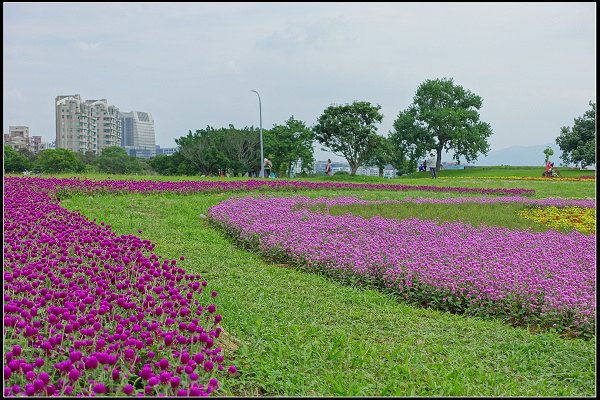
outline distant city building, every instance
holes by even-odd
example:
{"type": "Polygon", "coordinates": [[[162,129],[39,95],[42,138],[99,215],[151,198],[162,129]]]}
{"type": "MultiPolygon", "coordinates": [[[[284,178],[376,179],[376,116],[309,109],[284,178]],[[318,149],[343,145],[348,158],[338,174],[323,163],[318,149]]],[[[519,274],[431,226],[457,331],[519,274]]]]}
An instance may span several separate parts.
{"type": "Polygon", "coordinates": [[[30,138],[29,145],[29,149],[32,153],[36,154],[40,152],[43,148],[42,147],[42,137],[40,136],[31,136],[30,138]]]}
{"type": "Polygon", "coordinates": [[[42,146],[41,144],[42,150],[55,149],[56,149],[56,142],[54,141],[50,142],[42,142],[42,146]]]}
{"type": "Polygon", "coordinates": [[[155,151],[156,155],[170,155],[174,154],[177,150],[177,148],[162,148],[158,145],[156,145],[156,149],[155,151]]]}
{"type": "Polygon", "coordinates": [[[127,151],[129,155],[141,158],[150,158],[157,154],[156,149],[154,123],[151,114],[145,112],[134,111],[126,113],[120,113],[121,124],[122,128],[121,146],[127,151]]]}
{"type": "MultiPolygon", "coordinates": [[[[379,176],[379,167],[366,167],[362,166],[357,169],[356,175],[369,176],[379,176]]],[[[350,173],[351,171],[350,165],[346,162],[338,162],[332,162],[332,174],[341,171],[350,173]]],[[[383,172],[384,172],[383,176],[387,178],[392,178],[397,176],[397,170],[390,165],[386,165],[383,172]]],[[[326,161],[316,161],[314,167],[314,172],[317,174],[325,174],[325,169],[326,161]]]]}
{"type": "Polygon", "coordinates": [[[119,117],[119,111],[117,107],[109,105],[106,99],[82,101],[80,95],[56,96],[56,148],[64,148],[83,153],[90,151],[100,155],[102,148],[121,145],[121,121],[119,117]]]}
{"type": "Polygon", "coordinates": [[[41,143],[41,136],[30,136],[29,131],[29,127],[25,126],[9,126],[9,134],[3,134],[3,139],[4,144],[9,146],[16,150],[24,149],[30,151],[35,154],[39,152],[42,148],[41,143]]]}
{"type": "Polygon", "coordinates": [[[465,165],[459,164],[460,163],[453,161],[455,162],[442,162],[440,166],[441,168],[439,169],[448,170],[461,170],[465,169],[465,165]]]}

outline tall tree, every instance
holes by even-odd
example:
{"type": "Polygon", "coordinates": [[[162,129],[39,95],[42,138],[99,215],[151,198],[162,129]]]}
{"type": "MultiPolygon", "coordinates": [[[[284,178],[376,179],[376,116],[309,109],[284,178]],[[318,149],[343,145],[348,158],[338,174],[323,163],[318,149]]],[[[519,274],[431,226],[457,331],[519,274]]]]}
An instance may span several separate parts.
{"type": "Polygon", "coordinates": [[[241,129],[236,129],[231,123],[224,136],[223,143],[228,168],[232,171],[234,175],[240,175],[253,170],[257,175],[260,170],[260,139],[259,132],[252,127],[241,129]]]}
{"type": "Polygon", "coordinates": [[[310,128],[306,127],[305,122],[294,119],[292,115],[285,123],[285,125],[279,125],[275,124],[264,136],[264,143],[265,153],[273,163],[273,169],[279,175],[291,176],[292,169],[296,164],[300,164],[302,173],[307,173],[312,169],[314,162],[313,147],[314,135],[310,128]]]}
{"type": "Polygon", "coordinates": [[[460,161],[461,155],[469,162],[477,159],[479,154],[486,155],[489,150],[489,144],[487,140],[492,133],[491,126],[487,123],[479,120],[479,111],[482,105],[482,100],[480,96],[476,95],[459,85],[455,85],[452,78],[442,78],[444,79],[427,80],[419,85],[411,105],[405,111],[401,111],[394,124],[394,130],[391,134],[392,141],[400,146],[416,165],[416,160],[424,156],[430,149],[435,149],[437,155],[436,168],[440,168],[442,150],[454,150],[454,159],[460,161]]]}
{"type": "Polygon", "coordinates": [[[42,150],[37,156],[33,167],[35,171],[49,173],[72,172],[82,172],[85,170],[85,166],[78,155],[71,150],[63,148],[56,149],[52,149],[42,150]]]}
{"type": "Polygon", "coordinates": [[[385,166],[394,162],[397,155],[394,150],[394,147],[390,139],[382,136],[377,135],[377,140],[378,142],[374,150],[370,159],[365,162],[364,166],[374,166],[378,168],[379,176],[383,177],[385,166]]]}
{"type": "Polygon", "coordinates": [[[542,152],[546,155],[545,156],[544,164],[547,164],[550,158],[554,153],[553,149],[551,147],[547,146],[545,150],[542,152]]]}
{"type": "Polygon", "coordinates": [[[5,145],[3,150],[4,154],[4,171],[9,173],[12,172],[22,172],[28,170],[30,166],[30,162],[26,156],[7,145],[5,145]]]}
{"type": "Polygon", "coordinates": [[[566,165],[571,164],[580,165],[582,169],[589,165],[595,164],[596,154],[596,103],[589,102],[591,109],[585,112],[583,116],[574,119],[574,124],[572,129],[568,127],[562,127],[561,132],[556,142],[562,151],[561,158],[566,165]]]}
{"type": "Polygon", "coordinates": [[[219,169],[226,169],[227,165],[227,160],[223,153],[224,150],[222,146],[223,138],[222,139],[223,132],[207,125],[206,129],[196,130],[193,134],[190,130],[188,135],[175,140],[183,157],[196,168],[197,173],[206,174],[216,174],[219,169]]]}
{"type": "Polygon", "coordinates": [[[102,149],[101,154],[97,157],[95,161],[98,166],[98,169],[103,172],[121,174],[126,174],[142,172],[143,168],[138,159],[135,157],[128,155],[125,149],[117,146],[110,146],[102,149]]]}
{"type": "Polygon", "coordinates": [[[356,101],[351,104],[329,106],[319,118],[317,123],[313,128],[316,140],[337,155],[345,158],[351,167],[351,175],[355,175],[358,167],[368,160],[371,156],[378,144],[376,123],[381,123],[383,116],[380,112],[381,106],[362,101],[356,101]]]}

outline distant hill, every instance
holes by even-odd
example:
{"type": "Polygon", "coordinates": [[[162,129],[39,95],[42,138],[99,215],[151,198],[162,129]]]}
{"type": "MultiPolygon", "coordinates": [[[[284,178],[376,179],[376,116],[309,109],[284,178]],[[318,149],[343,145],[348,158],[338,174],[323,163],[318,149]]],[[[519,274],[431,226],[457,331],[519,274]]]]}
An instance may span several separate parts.
{"type": "Polygon", "coordinates": [[[549,160],[554,162],[557,167],[563,162],[560,158],[562,152],[555,143],[547,143],[547,144],[528,146],[514,146],[494,151],[490,151],[486,157],[479,157],[478,160],[471,163],[476,166],[499,166],[503,165],[510,166],[544,166],[545,155],[543,152],[547,146],[553,149],[554,153],[549,160]]]}

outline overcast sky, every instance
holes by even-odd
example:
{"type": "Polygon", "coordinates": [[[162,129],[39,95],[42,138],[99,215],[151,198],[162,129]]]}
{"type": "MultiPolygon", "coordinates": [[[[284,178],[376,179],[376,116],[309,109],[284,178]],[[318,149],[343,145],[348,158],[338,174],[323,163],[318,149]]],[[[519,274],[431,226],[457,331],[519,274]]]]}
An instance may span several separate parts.
{"type": "MultiPolygon", "coordinates": [[[[262,102],[262,123],[265,130],[293,116],[312,127],[328,105],[365,101],[380,105],[384,117],[378,132],[387,136],[399,112],[411,104],[418,85],[428,79],[448,78],[483,98],[480,119],[492,125],[491,150],[555,142],[562,126],[573,126],[573,120],[589,109],[589,100],[596,102],[596,3],[544,3],[72,3],[4,3],[3,8],[3,131],[7,134],[9,125],[29,125],[31,135],[40,135],[45,142],[55,139],[55,96],[79,93],[84,100],[105,98],[123,112],[142,111],[153,114],[157,145],[175,148],[175,139],[202,127],[259,127],[258,97],[251,89],[259,91],[262,102]]],[[[342,159],[319,151],[316,159],[342,159]]]]}

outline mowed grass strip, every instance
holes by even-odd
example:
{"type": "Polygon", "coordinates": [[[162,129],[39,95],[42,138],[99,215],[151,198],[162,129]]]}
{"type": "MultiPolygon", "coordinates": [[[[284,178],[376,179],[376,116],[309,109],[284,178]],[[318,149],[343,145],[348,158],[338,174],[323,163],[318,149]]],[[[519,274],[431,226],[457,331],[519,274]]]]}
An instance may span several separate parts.
{"type": "MultiPolygon", "coordinates": [[[[334,215],[343,215],[349,213],[367,218],[378,217],[397,219],[415,218],[435,220],[441,222],[461,221],[472,226],[496,226],[522,230],[526,229],[539,232],[555,229],[565,232],[577,230],[575,226],[567,225],[548,226],[535,219],[527,219],[519,214],[533,208],[543,211],[544,207],[533,207],[529,205],[520,203],[498,203],[482,204],[478,203],[450,204],[436,204],[432,203],[416,204],[407,202],[399,204],[382,204],[333,206],[329,208],[329,214],[334,215]]],[[[581,233],[590,233],[586,230],[581,233]]]]}
{"type": "MultiPolygon", "coordinates": [[[[208,289],[219,291],[215,302],[223,318],[225,356],[238,366],[239,377],[222,380],[220,394],[234,396],[594,396],[596,392],[595,341],[564,339],[553,333],[533,335],[525,329],[513,328],[499,321],[471,318],[412,307],[378,291],[349,287],[319,275],[305,273],[265,261],[257,255],[237,247],[220,232],[212,228],[200,215],[231,194],[170,195],[75,196],[62,201],[61,205],[110,224],[115,233],[138,235],[155,243],[155,253],[169,259],[183,255],[187,258],[182,267],[201,274],[209,283],[208,289]]],[[[340,195],[362,195],[345,190],[340,195]]],[[[327,194],[314,192],[314,197],[327,194]]]]}

